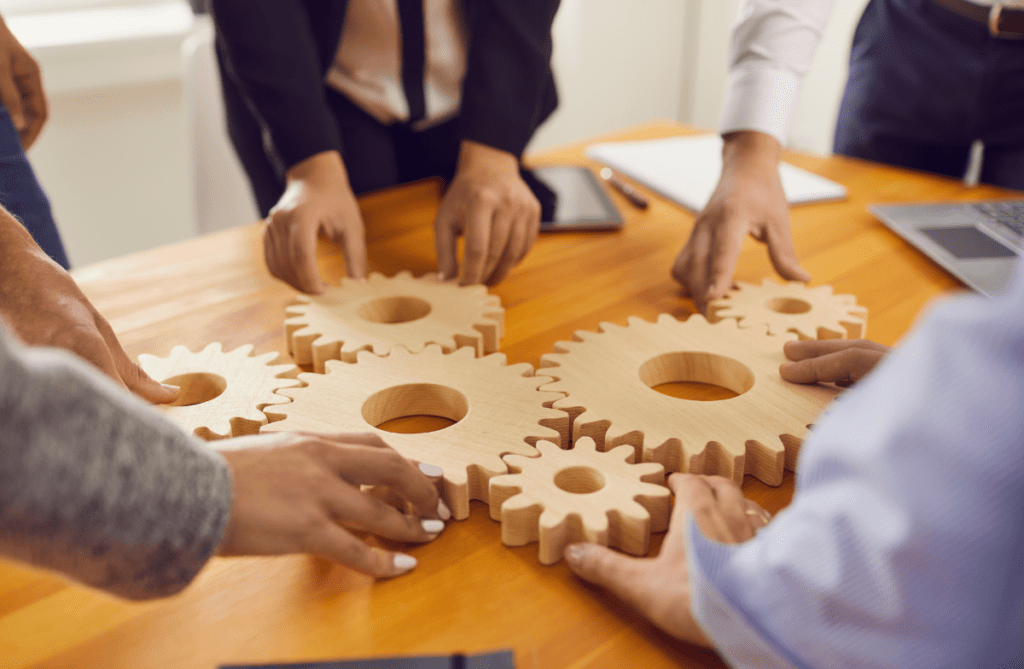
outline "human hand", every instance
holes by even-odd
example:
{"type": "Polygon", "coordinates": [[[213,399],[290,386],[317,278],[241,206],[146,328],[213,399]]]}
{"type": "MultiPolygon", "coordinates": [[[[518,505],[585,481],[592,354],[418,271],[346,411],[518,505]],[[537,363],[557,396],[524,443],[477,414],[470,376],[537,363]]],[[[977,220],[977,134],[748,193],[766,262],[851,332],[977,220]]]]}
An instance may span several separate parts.
{"type": "Polygon", "coordinates": [[[178,387],[163,385],[152,379],[126,354],[109,324],[84,295],[69,273],[48,257],[38,246],[27,231],[8,213],[0,207],[0,313],[18,338],[27,345],[63,348],[76,354],[131,391],[153,403],[172,403],[178,396],[178,387]]]}
{"type": "Polygon", "coordinates": [[[692,511],[701,530],[708,538],[723,543],[739,543],[749,539],[770,521],[770,515],[753,501],[744,498],[738,486],[724,477],[672,474],[667,482],[675,495],[675,504],[667,533],[658,556],[649,558],[633,558],[596,544],[578,543],[567,546],[564,555],[569,566],[578,576],[611,592],[638,611],[656,625],[678,639],[706,647],[712,644],[691,615],[686,546],[686,512],[692,511]]]}
{"type": "Polygon", "coordinates": [[[286,190],[270,212],[264,232],[264,250],[267,267],[273,276],[306,293],[321,294],[325,288],[317,270],[316,253],[317,235],[322,231],[341,248],[344,253],[348,277],[364,279],[367,272],[367,257],[364,223],[354,195],[349,185],[346,170],[339,154],[334,151],[318,153],[288,169],[286,190]]]}
{"type": "Polygon", "coordinates": [[[462,143],[457,172],[441,203],[434,225],[436,250],[441,281],[458,276],[457,236],[465,235],[464,260],[460,285],[481,283],[496,285],[523,259],[539,234],[541,206],[519,174],[519,160],[512,154],[467,140],[462,143]]]}
{"type": "Polygon", "coordinates": [[[431,542],[445,527],[440,517],[451,517],[431,480],[374,434],[319,435],[303,433],[281,433],[215,443],[233,472],[232,516],[218,553],[227,556],[252,555],[277,555],[305,552],[337,562],[377,578],[397,576],[416,566],[413,556],[368,545],[352,532],[366,532],[389,539],[408,542],[431,542]],[[382,486],[410,503],[415,515],[404,514],[360,489],[361,485],[382,486]]]}
{"type": "Polygon", "coordinates": [[[722,298],[730,288],[745,236],[749,234],[766,245],[775,270],[785,279],[808,282],[811,276],[799,266],[791,235],[787,202],[778,172],[781,150],[777,140],[768,135],[751,131],[727,134],[723,149],[723,167],[720,179],[707,205],[697,218],[689,239],[675,260],[671,272],[702,313],[706,313],[707,303],[712,300],[722,298]]]}
{"type": "Polygon", "coordinates": [[[784,345],[784,352],[788,358],[794,362],[783,363],[780,367],[780,375],[784,380],[796,383],[832,382],[841,387],[848,387],[868,374],[889,351],[889,347],[868,340],[829,339],[825,340],[790,341],[784,345]]]}
{"type": "Polygon", "coordinates": [[[31,147],[40,133],[48,115],[47,101],[41,79],[40,68],[35,60],[10,31],[5,22],[0,17],[0,101],[7,110],[14,126],[19,134],[23,148],[27,150],[31,147]]]}

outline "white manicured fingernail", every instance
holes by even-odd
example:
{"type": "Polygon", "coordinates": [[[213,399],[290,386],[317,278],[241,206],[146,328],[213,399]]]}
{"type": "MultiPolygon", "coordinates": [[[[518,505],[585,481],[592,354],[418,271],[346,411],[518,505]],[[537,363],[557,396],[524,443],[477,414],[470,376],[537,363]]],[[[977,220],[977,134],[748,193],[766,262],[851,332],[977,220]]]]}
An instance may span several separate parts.
{"type": "Polygon", "coordinates": [[[432,534],[440,533],[444,528],[444,521],[433,519],[426,519],[421,521],[421,524],[425,532],[432,534]]]}
{"type": "Polygon", "coordinates": [[[439,500],[437,508],[438,515],[442,518],[441,519],[446,521],[450,519],[452,515],[450,510],[443,500],[439,500]]]}
{"type": "Polygon", "coordinates": [[[394,568],[403,572],[413,569],[418,563],[415,557],[402,553],[397,553],[394,557],[393,564],[394,568]]]}
{"type": "Polygon", "coordinates": [[[443,470],[440,466],[424,463],[419,463],[418,468],[425,476],[432,478],[437,478],[443,476],[443,470]]]}

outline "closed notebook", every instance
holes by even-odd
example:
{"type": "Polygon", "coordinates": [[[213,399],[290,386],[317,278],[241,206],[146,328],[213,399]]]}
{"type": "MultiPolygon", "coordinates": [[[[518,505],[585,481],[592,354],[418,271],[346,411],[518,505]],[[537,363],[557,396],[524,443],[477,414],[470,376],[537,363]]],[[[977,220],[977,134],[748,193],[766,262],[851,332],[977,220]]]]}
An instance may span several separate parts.
{"type": "MultiPolygon", "coordinates": [[[[586,149],[587,156],[611,167],[662,195],[695,212],[701,211],[706,205],[718,181],[722,166],[721,154],[723,141],[720,135],[699,135],[628,142],[614,142],[593,144],[586,149]]],[[[842,199],[847,195],[846,188],[839,184],[786,163],[780,163],[780,176],[788,202],[793,204],[842,199]]]]}

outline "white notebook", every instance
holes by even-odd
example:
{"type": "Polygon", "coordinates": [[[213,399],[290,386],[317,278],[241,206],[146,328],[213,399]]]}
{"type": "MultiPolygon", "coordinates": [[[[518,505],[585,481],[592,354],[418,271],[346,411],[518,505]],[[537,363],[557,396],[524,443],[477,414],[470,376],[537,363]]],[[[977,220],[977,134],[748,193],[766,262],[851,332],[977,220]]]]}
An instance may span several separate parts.
{"type": "MultiPolygon", "coordinates": [[[[703,210],[717,184],[722,167],[721,153],[723,141],[720,135],[701,135],[629,142],[595,143],[586,149],[586,155],[632,178],[664,196],[695,212],[703,210]]],[[[790,204],[843,199],[848,194],[844,186],[786,163],[780,163],[780,175],[784,191],[790,204]]]]}

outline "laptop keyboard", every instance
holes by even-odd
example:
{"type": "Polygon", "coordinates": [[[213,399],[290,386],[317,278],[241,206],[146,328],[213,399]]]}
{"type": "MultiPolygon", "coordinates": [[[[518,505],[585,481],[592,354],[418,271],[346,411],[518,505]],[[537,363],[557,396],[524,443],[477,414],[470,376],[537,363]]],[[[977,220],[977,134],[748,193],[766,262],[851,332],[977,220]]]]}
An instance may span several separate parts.
{"type": "Polygon", "coordinates": [[[1007,228],[1018,236],[1024,236],[1024,201],[1009,201],[1007,202],[987,202],[974,205],[975,209],[997,223],[1007,228]]]}

